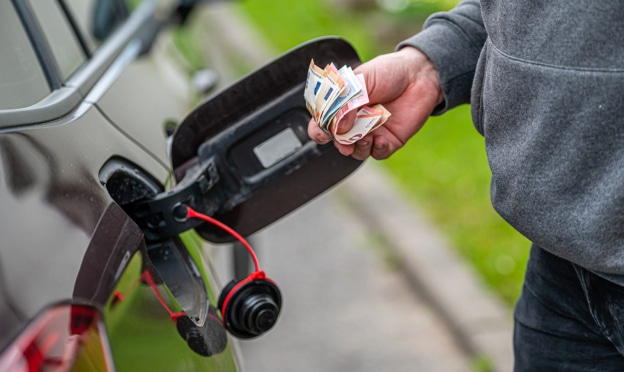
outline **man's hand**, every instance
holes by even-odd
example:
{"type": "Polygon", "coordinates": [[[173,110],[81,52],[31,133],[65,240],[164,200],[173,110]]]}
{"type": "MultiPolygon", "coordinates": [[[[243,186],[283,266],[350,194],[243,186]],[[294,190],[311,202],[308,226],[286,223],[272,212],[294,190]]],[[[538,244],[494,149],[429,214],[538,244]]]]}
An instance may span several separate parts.
{"type": "MultiPolygon", "coordinates": [[[[438,71],[430,60],[421,52],[417,49],[412,47],[404,47],[399,51],[379,56],[357,67],[354,72],[364,74],[370,101],[369,105],[380,103],[384,105],[392,115],[384,125],[351,145],[334,144],[343,155],[350,155],[359,160],[363,160],[369,156],[379,160],[387,158],[405,144],[407,140],[421,128],[435,107],[444,100],[440,85],[438,71]]],[[[330,139],[319,127],[313,118],[308,125],[308,134],[312,140],[320,144],[328,143],[330,139]]],[[[338,133],[347,132],[353,124],[356,114],[354,110],[343,118],[338,124],[338,133]]]]}

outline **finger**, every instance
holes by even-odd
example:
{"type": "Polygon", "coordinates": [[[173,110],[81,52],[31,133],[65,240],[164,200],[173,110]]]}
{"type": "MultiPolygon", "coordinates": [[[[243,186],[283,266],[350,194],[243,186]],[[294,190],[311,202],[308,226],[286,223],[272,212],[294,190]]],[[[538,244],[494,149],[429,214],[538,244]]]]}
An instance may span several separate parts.
{"type": "Polygon", "coordinates": [[[373,144],[373,136],[369,134],[360,140],[355,143],[354,150],[352,157],[358,160],[364,160],[370,156],[373,144]]]}
{"type": "Polygon", "coordinates": [[[355,149],[355,146],[353,145],[347,145],[341,144],[337,142],[333,142],[335,146],[342,155],[348,156],[352,155],[355,149]]]}
{"type": "Polygon", "coordinates": [[[317,143],[322,145],[327,143],[331,140],[329,136],[324,132],[320,129],[318,125],[314,119],[311,119],[309,123],[308,124],[308,135],[311,139],[317,143]]]}
{"type": "Polygon", "coordinates": [[[390,143],[386,137],[380,136],[374,136],[373,143],[371,147],[371,157],[377,160],[381,160],[386,159],[391,156],[393,152],[397,150],[398,148],[393,149],[390,143]]]}
{"type": "Polygon", "coordinates": [[[340,134],[348,132],[352,127],[357,115],[357,110],[353,110],[345,114],[345,115],[341,120],[336,123],[337,127],[336,129],[336,133],[340,134]]]}

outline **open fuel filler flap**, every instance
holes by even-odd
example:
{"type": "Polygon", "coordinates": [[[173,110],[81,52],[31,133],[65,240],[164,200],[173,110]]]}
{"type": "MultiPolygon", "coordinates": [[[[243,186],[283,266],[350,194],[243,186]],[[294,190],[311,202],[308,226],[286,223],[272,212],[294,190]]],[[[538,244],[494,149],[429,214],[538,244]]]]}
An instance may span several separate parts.
{"type": "Polygon", "coordinates": [[[216,227],[186,218],[180,206],[188,205],[225,223],[246,237],[275,221],[331,187],[355,170],[362,162],[340,154],[331,143],[320,146],[308,138],[307,127],[310,118],[303,96],[310,59],[321,65],[333,62],[336,66],[361,64],[356,52],[348,42],[339,38],[321,38],[301,45],[221,91],[192,111],[175,131],[171,144],[172,163],[178,184],[172,189],[140,203],[135,208],[148,239],[156,239],[177,234],[192,227],[204,238],[213,242],[228,242],[234,240],[229,234],[216,227]]]}

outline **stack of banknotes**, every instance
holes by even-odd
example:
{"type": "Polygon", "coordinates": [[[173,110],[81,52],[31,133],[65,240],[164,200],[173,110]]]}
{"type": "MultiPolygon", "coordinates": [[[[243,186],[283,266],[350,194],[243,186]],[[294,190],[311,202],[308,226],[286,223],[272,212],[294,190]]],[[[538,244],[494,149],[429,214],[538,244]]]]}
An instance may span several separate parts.
{"type": "Polygon", "coordinates": [[[335,141],[342,144],[352,144],[379,127],[390,117],[390,113],[381,105],[367,106],[369,99],[365,82],[362,74],[355,74],[350,66],[345,66],[338,70],[332,62],[323,69],[315,65],[313,60],[311,60],[308,72],[304,93],[307,109],[321,129],[335,141]],[[353,110],[357,110],[355,122],[350,130],[344,133],[337,133],[337,124],[345,115],[353,110]]]}

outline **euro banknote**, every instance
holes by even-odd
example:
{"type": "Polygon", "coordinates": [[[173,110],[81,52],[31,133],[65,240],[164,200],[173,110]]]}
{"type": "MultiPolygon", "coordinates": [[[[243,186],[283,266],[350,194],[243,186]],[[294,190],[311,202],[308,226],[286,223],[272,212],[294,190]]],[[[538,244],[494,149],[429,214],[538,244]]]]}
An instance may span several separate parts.
{"type": "Polygon", "coordinates": [[[364,77],[362,74],[355,74],[350,66],[344,66],[339,69],[331,62],[322,69],[311,60],[309,67],[304,93],[307,108],[311,115],[322,130],[326,133],[335,141],[342,144],[352,144],[385,123],[391,114],[380,103],[371,107],[367,106],[369,99],[364,77]],[[346,133],[338,133],[337,123],[346,115],[356,109],[356,118],[351,128],[346,133]]]}

